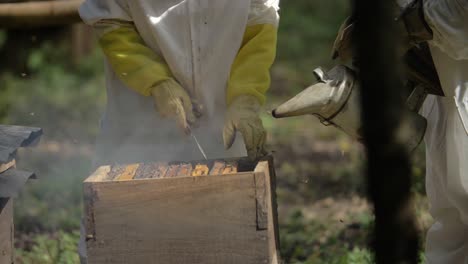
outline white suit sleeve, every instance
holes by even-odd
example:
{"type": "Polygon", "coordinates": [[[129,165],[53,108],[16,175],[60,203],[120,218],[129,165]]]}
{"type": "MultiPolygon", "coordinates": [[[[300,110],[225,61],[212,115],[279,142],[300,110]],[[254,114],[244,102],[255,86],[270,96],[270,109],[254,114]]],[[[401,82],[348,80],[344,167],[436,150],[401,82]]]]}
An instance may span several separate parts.
{"type": "Polygon", "coordinates": [[[278,15],[279,7],[279,0],[251,0],[251,4],[249,13],[248,22],[248,26],[256,25],[261,24],[271,24],[277,27],[279,23],[279,13],[278,15]]]}
{"type": "Polygon", "coordinates": [[[425,0],[424,5],[424,11],[426,20],[433,31],[433,39],[431,43],[439,48],[453,58],[458,60],[463,59],[468,59],[468,0],[425,0]]]}
{"type": "Polygon", "coordinates": [[[132,21],[127,2],[126,0],[87,0],[79,7],[79,12],[80,16],[85,23],[89,25],[93,26],[101,20],[113,20],[128,21],[132,21]]]}
{"type": "Polygon", "coordinates": [[[241,47],[231,67],[231,72],[226,95],[227,105],[229,105],[239,96],[244,95],[248,95],[256,97],[262,105],[265,101],[265,95],[270,85],[270,75],[269,71],[275,58],[276,52],[277,34],[279,18],[278,11],[279,0],[252,0],[250,8],[247,26],[243,38],[241,47]]]}
{"type": "Polygon", "coordinates": [[[132,21],[128,7],[128,3],[124,0],[88,0],[79,8],[80,15],[87,24],[92,25],[98,36],[99,43],[109,63],[114,71],[122,82],[135,91],[145,96],[150,96],[152,88],[157,85],[172,78],[172,75],[164,59],[147,46],[135,27],[132,21]]]}

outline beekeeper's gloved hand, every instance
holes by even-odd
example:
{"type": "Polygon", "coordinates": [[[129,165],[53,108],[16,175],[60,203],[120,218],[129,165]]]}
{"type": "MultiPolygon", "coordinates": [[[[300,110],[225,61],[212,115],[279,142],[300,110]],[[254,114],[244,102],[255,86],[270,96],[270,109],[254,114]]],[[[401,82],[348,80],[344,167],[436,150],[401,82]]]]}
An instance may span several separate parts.
{"type": "MultiPolygon", "coordinates": [[[[255,24],[247,27],[244,36],[241,47],[232,65],[231,72],[226,92],[226,103],[228,107],[223,132],[224,144],[226,149],[230,148],[234,142],[237,130],[242,134],[248,154],[251,159],[257,159],[267,154],[264,148],[264,144],[266,139],[266,133],[259,115],[260,106],[265,102],[265,95],[270,85],[270,69],[276,55],[277,25],[268,24],[255,24]]],[[[265,11],[277,16],[276,10],[272,8],[265,11]]]]}
{"type": "MultiPolygon", "coordinates": [[[[148,47],[136,29],[134,24],[130,22],[114,20],[102,20],[95,27],[98,33],[100,45],[104,52],[108,61],[122,82],[131,89],[144,96],[153,96],[156,111],[163,117],[170,118],[175,118],[179,126],[186,134],[190,133],[190,126],[194,125],[195,119],[195,115],[199,116],[200,112],[192,110],[193,104],[189,95],[175,80],[173,75],[163,57],[148,47]]],[[[199,109],[195,106],[195,110],[199,109]]]]}
{"type": "Polygon", "coordinates": [[[191,99],[188,93],[172,78],[162,82],[151,89],[151,94],[154,100],[156,110],[162,118],[174,118],[179,126],[184,132],[186,134],[190,134],[190,127],[195,124],[196,118],[194,113],[191,99]]]}
{"type": "Polygon", "coordinates": [[[253,160],[260,158],[266,155],[267,153],[264,148],[266,133],[259,115],[260,105],[258,99],[253,96],[247,95],[240,95],[229,105],[226,115],[223,133],[224,144],[226,149],[228,149],[233,145],[236,136],[236,132],[240,132],[243,137],[249,158],[253,160]]]}

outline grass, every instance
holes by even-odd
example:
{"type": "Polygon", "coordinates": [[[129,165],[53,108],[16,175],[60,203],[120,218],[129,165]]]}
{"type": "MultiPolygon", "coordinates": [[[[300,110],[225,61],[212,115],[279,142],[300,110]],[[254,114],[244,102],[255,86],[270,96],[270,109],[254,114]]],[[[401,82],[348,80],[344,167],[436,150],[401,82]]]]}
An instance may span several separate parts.
{"type": "MultiPolygon", "coordinates": [[[[76,254],[77,250],[76,242],[79,237],[79,232],[67,232],[59,231],[53,234],[40,234],[30,238],[28,245],[24,245],[16,250],[16,262],[19,264],[70,264],[79,263],[78,255],[76,254]]],[[[23,243],[28,239],[23,238],[23,243]]]]}

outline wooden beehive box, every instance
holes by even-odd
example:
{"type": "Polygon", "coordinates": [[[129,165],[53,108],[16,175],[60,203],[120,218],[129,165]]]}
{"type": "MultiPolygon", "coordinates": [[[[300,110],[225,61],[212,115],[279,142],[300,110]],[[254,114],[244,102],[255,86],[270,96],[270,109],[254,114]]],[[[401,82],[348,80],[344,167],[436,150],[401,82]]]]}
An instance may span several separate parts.
{"type": "Polygon", "coordinates": [[[28,179],[35,176],[33,172],[25,171],[16,169],[16,164],[15,159],[18,148],[30,146],[36,144],[39,140],[42,133],[42,129],[38,128],[4,125],[0,125],[0,264],[7,264],[14,263],[14,230],[13,207],[13,199],[21,190],[28,179]]]}
{"type": "Polygon", "coordinates": [[[161,263],[168,264],[201,263],[205,264],[232,263],[253,264],[263,263],[274,264],[279,263],[279,256],[275,187],[275,176],[271,157],[260,162],[252,163],[245,159],[196,162],[139,164],[108,166],[101,167],[84,182],[87,244],[89,263],[161,263]]]}
{"type": "MultiPolygon", "coordinates": [[[[13,203],[12,199],[5,197],[0,198],[0,263],[14,263],[14,233],[13,210],[13,203]]],[[[7,163],[0,163],[0,175],[4,173],[7,170],[14,167],[15,161],[13,160],[7,163]]],[[[5,195],[0,195],[1,196],[5,195]]]]}

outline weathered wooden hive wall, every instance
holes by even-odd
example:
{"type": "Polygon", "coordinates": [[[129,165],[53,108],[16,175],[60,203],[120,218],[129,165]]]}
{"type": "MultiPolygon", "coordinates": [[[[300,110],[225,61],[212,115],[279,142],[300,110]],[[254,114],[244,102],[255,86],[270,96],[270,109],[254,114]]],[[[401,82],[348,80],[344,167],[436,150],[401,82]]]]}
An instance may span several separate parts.
{"type": "Polygon", "coordinates": [[[16,169],[15,157],[18,148],[32,145],[38,142],[43,130],[39,128],[35,128],[16,126],[0,125],[0,264],[7,263],[14,263],[14,232],[13,209],[13,198],[19,193],[23,186],[29,178],[34,177],[34,173],[16,169]]]}
{"type": "Polygon", "coordinates": [[[167,264],[202,263],[206,264],[217,263],[279,263],[276,203],[275,192],[275,177],[271,158],[254,164],[240,158],[240,160],[170,163],[133,164],[101,167],[84,182],[88,256],[90,264],[101,263],[162,263],[167,264]]]}
{"type": "MultiPolygon", "coordinates": [[[[14,263],[14,234],[13,211],[13,203],[12,199],[6,198],[0,198],[0,263],[14,263]]],[[[13,161],[8,164],[4,164],[0,165],[0,175],[2,175],[5,170],[9,169],[15,165],[13,161]]]]}

